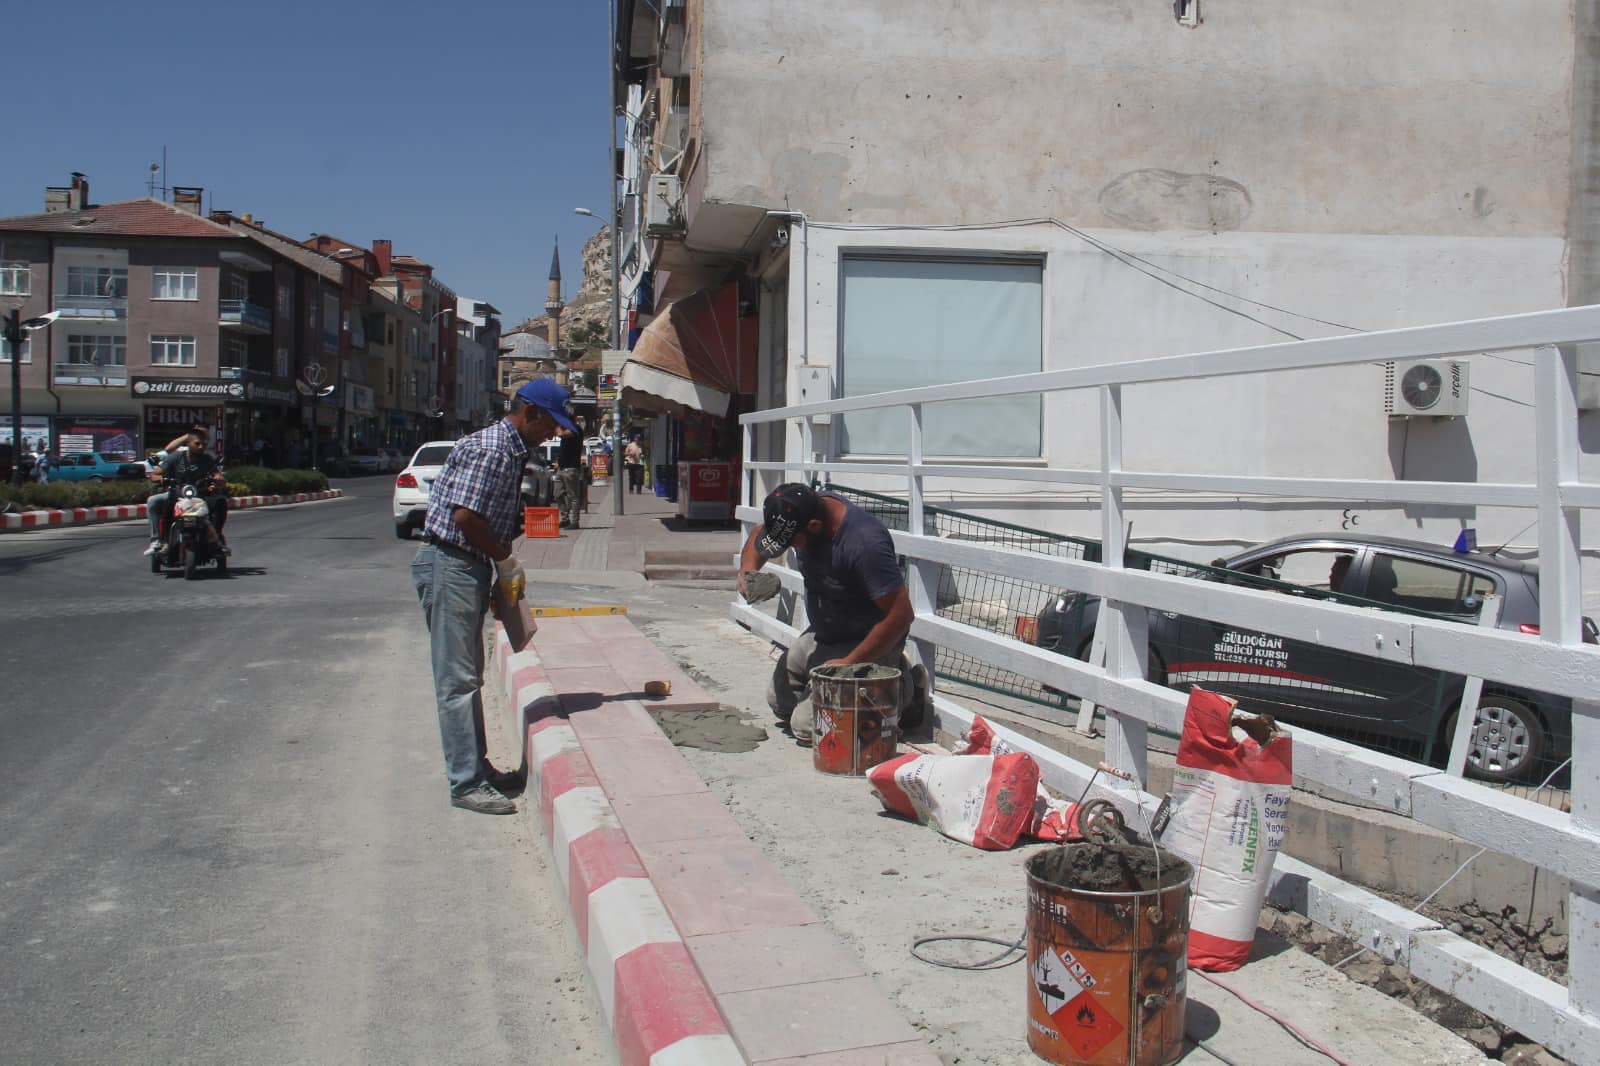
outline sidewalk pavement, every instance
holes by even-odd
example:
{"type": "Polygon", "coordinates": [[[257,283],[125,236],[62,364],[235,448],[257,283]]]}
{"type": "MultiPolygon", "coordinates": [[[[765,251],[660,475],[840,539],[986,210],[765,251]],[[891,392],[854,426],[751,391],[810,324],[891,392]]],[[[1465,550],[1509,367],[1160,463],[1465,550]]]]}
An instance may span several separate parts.
{"type": "MultiPolygon", "coordinates": [[[[146,518],[146,504],[132,505],[115,505],[84,508],[41,510],[0,514],[0,532],[26,531],[56,527],[138,519],[146,518]]],[[[343,497],[344,493],[337,488],[326,491],[285,495],[255,495],[240,497],[230,497],[230,509],[241,509],[297,503],[343,497]]]]}
{"type": "Polygon", "coordinates": [[[676,504],[647,492],[624,495],[623,515],[614,514],[613,488],[609,480],[590,485],[589,506],[578,530],[561,530],[560,538],[522,538],[516,551],[526,569],[642,572],[645,553],[648,548],[702,551],[724,551],[731,559],[743,542],[736,527],[687,522],[676,517],[676,504]]]}

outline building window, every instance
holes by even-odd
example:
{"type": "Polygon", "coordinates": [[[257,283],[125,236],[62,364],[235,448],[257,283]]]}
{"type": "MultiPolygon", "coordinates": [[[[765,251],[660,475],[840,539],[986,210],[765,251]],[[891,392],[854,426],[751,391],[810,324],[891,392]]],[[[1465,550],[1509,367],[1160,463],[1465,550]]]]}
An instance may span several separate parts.
{"type": "MultiPolygon", "coordinates": [[[[0,337],[0,363],[9,364],[12,360],[12,352],[10,342],[0,337]]],[[[20,362],[24,364],[31,363],[31,338],[24,337],[21,344],[21,355],[20,362]]]]}
{"type": "Polygon", "coordinates": [[[243,302],[249,300],[249,290],[248,279],[242,274],[234,273],[229,275],[229,298],[243,302]]]}
{"type": "Polygon", "coordinates": [[[501,374],[501,386],[502,390],[509,388],[512,376],[512,367],[502,367],[501,374]]]}
{"type": "Polygon", "coordinates": [[[390,367],[386,369],[386,395],[393,397],[395,389],[395,372],[394,368],[390,367]]]}
{"type": "Polygon", "coordinates": [[[29,296],[31,288],[31,264],[26,261],[0,261],[0,295],[15,296],[29,296]]]}
{"type": "Polygon", "coordinates": [[[67,269],[67,295],[75,297],[102,297],[127,299],[127,268],[69,267],[67,269]]]}
{"type": "Polygon", "coordinates": [[[290,349],[284,347],[279,347],[276,352],[275,375],[280,378],[288,378],[291,372],[290,349]]]}
{"type": "Polygon", "coordinates": [[[195,338],[191,335],[150,335],[150,361],[152,366],[173,366],[192,367],[196,365],[196,353],[195,338]]]}
{"type": "Polygon", "coordinates": [[[126,339],[124,335],[87,335],[73,334],[68,336],[68,364],[79,366],[126,366],[126,339]]]}
{"type": "Polygon", "coordinates": [[[154,269],[152,279],[152,300],[171,300],[194,301],[198,299],[198,271],[194,268],[159,267],[154,269]]]}
{"type": "Polygon", "coordinates": [[[248,363],[248,344],[243,340],[229,338],[221,366],[229,368],[245,368],[248,363]]]}
{"type": "MultiPolygon", "coordinates": [[[[961,257],[847,256],[843,261],[842,322],[839,369],[841,394],[850,396],[1041,371],[1043,348],[1043,261],[961,257]]],[[[929,404],[924,409],[923,449],[928,456],[1004,458],[1041,456],[1041,400],[1036,395],[929,404]]],[[[897,409],[851,413],[842,417],[841,453],[858,455],[905,455],[908,445],[906,414],[897,409]]]]}
{"type": "Polygon", "coordinates": [[[280,320],[289,321],[292,315],[292,287],[286,284],[281,284],[276,287],[278,304],[277,311],[280,320]]]}

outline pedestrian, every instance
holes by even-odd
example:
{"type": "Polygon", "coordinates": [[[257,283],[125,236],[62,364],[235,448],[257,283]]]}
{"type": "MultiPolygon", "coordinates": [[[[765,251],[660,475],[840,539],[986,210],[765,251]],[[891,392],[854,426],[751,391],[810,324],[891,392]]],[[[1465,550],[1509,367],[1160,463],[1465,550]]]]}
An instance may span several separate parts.
{"type": "Polygon", "coordinates": [[[628,477],[629,491],[635,494],[642,493],[644,466],[644,455],[637,436],[633,436],[629,441],[624,450],[624,461],[628,477]]]}
{"type": "Polygon", "coordinates": [[[525,576],[511,549],[522,528],[521,478],[530,450],[559,427],[576,431],[566,411],[569,391],[546,378],[524,384],[513,396],[505,419],[456,442],[431,487],[422,543],[410,568],[428,630],[439,727],[452,806],[480,813],[509,815],[516,807],[501,791],[516,786],[518,776],[497,771],[488,761],[482,695],[484,661],[483,622],[496,586],[506,602],[515,603],[523,591],[525,576]]]}
{"type": "Polygon", "coordinates": [[[41,440],[39,451],[36,455],[33,474],[36,481],[41,484],[48,484],[49,476],[54,464],[49,452],[41,440]]]}
{"type": "Polygon", "coordinates": [[[561,490],[559,528],[580,529],[580,519],[585,509],[587,461],[582,431],[574,427],[570,430],[559,430],[559,448],[557,458],[557,479],[561,490]]]}
{"type": "Polygon", "coordinates": [[[914,615],[891,537],[882,521],[836,494],[820,493],[801,483],[786,483],[767,495],[763,505],[764,522],[753,530],[741,552],[738,589],[745,594],[747,576],[792,548],[797,555],[805,589],[808,628],[796,638],[775,668],[768,691],[769,707],[802,746],[809,746],[813,739],[814,715],[809,692],[810,672],[818,666],[874,663],[902,669],[897,706],[907,708],[913,681],[902,651],[914,615]]]}

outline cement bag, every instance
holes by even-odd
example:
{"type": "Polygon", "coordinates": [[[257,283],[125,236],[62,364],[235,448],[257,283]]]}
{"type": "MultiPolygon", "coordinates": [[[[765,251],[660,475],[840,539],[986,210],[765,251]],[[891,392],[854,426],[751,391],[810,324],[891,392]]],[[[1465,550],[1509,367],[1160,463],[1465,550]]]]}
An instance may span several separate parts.
{"type": "Polygon", "coordinates": [[[926,824],[946,836],[984,850],[1005,850],[1011,848],[1029,824],[1039,776],[1038,765],[1025,752],[1002,755],[905,755],[877,765],[867,772],[869,782],[884,808],[926,824]]]}
{"type": "MultiPolygon", "coordinates": [[[[1056,842],[1079,842],[1084,839],[1077,825],[1077,803],[1052,797],[1041,782],[1037,787],[1028,826],[1024,831],[1025,835],[1042,840],[1056,842]]],[[[980,714],[975,716],[961,743],[953,752],[957,755],[1005,755],[1014,751],[1004,739],[997,736],[992,727],[980,714]]]]}
{"type": "Polygon", "coordinates": [[[1291,740],[1270,718],[1234,714],[1235,700],[1197,688],[1190,692],[1171,793],[1171,819],[1161,844],[1195,865],[1192,895],[1189,964],[1204,971],[1224,972],[1238,969],[1249,955],[1274,859],[1286,830],[1292,773],[1291,740]]]}

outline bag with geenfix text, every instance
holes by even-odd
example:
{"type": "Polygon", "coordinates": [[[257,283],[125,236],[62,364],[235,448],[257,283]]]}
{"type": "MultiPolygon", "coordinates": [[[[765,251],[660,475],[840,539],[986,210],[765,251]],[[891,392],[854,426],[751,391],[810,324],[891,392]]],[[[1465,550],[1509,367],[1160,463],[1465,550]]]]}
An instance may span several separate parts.
{"type": "Polygon", "coordinates": [[[1160,843],[1194,865],[1188,963],[1201,971],[1229,971],[1239,968],[1249,956],[1273,864],[1287,827],[1292,778],[1292,742],[1270,717],[1235,714],[1235,700],[1196,687],[1190,694],[1174,771],[1170,821],[1160,843]]]}

